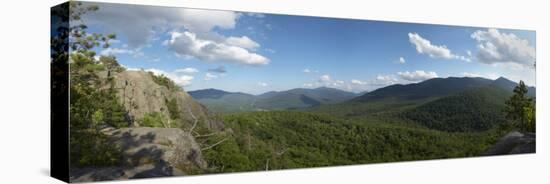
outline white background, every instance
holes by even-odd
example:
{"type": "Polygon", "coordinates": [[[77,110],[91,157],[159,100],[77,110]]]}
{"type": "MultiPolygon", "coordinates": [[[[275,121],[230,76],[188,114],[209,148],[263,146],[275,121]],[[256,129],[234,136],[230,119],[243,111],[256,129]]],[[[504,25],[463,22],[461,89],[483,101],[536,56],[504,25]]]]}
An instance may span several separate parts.
{"type": "MultiPolygon", "coordinates": [[[[550,69],[547,63],[550,32],[548,7],[543,0],[496,1],[458,0],[450,2],[438,0],[385,0],[370,4],[360,0],[303,1],[298,0],[110,0],[103,2],[115,2],[162,5],[258,12],[381,20],[489,27],[528,29],[537,30],[537,113],[538,124],[537,153],[528,155],[424,161],[294,170],[201,176],[135,180],[127,183],[332,183],[534,183],[548,183],[550,170],[549,136],[548,83],[550,69]]],[[[49,8],[64,1],[58,0],[2,0],[0,4],[0,169],[0,183],[63,183],[49,176],[49,8]]]]}

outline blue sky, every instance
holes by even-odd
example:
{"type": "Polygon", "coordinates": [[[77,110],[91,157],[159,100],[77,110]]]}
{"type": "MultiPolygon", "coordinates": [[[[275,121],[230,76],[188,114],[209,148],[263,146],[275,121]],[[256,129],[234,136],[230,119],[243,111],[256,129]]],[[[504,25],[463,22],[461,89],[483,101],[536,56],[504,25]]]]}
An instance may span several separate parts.
{"type": "Polygon", "coordinates": [[[249,13],[131,5],[99,4],[100,10],[85,16],[83,21],[88,24],[90,32],[115,33],[117,38],[109,49],[96,49],[99,54],[116,56],[121,64],[130,69],[144,69],[169,76],[187,91],[209,88],[213,88],[257,94],[294,88],[314,88],[324,86],[355,92],[368,91],[389,85],[419,82],[434,77],[481,77],[493,79],[502,76],[515,81],[524,80],[528,85],[535,86],[535,71],[532,65],[535,60],[535,32],[516,30],[386,22],[249,13]]]}

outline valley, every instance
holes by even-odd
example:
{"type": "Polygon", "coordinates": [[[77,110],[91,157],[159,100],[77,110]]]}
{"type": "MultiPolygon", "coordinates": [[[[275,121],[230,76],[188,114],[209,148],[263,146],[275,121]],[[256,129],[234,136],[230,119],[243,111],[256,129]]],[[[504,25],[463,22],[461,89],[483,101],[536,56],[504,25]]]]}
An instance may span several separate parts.
{"type": "MultiPolygon", "coordinates": [[[[149,13],[144,14],[151,24],[174,23],[175,27],[145,26],[132,31],[147,31],[147,45],[133,45],[127,34],[121,37],[106,32],[127,30],[109,29],[96,23],[108,18],[118,18],[110,5],[101,5],[108,12],[88,26],[83,20],[102,13],[98,6],[72,2],[65,4],[68,12],[57,15],[59,19],[75,21],[80,24],[59,28],[52,37],[52,77],[70,76],[65,83],[52,83],[52,89],[63,88],[69,96],[69,174],[71,182],[82,182],[142,178],[288,169],[421,160],[532,153],[536,152],[536,88],[527,84],[535,84],[533,50],[510,58],[493,58],[493,52],[510,51],[497,56],[511,56],[530,49],[527,40],[512,40],[523,45],[522,49],[510,47],[496,48],[489,54],[478,49],[494,46],[486,36],[502,35],[497,29],[452,31],[430,27],[423,29],[418,26],[397,28],[389,23],[350,24],[342,19],[327,21],[323,19],[295,22],[280,15],[270,15],[272,23],[279,23],[260,46],[257,37],[233,31],[239,16],[252,24],[257,17],[247,14],[208,14],[208,10],[194,10],[190,13],[175,12],[177,16],[164,20],[149,13]],[[475,39],[468,46],[477,45],[477,53],[452,51],[438,39],[432,43],[428,38],[475,39]],[[217,16],[232,20],[223,25],[191,26],[217,16]],[[522,75],[511,74],[496,68],[513,61],[521,69],[522,75]],[[447,31],[457,35],[429,35],[447,31]],[[176,22],[186,15],[188,23],[176,22]],[[192,21],[198,14],[202,21],[192,21]],[[459,60],[455,61],[433,61],[429,60],[459,60]],[[372,31],[377,34],[363,34],[372,31]]],[[[253,29],[267,31],[267,24],[255,22],[262,26],[253,29]]],[[[519,39],[514,34],[502,32],[509,39],[519,39]]],[[[67,117],[56,110],[51,117],[67,117]]],[[[169,12],[177,9],[161,9],[157,12],[169,12]]],[[[312,17],[302,17],[295,20],[306,20],[312,17]]]]}

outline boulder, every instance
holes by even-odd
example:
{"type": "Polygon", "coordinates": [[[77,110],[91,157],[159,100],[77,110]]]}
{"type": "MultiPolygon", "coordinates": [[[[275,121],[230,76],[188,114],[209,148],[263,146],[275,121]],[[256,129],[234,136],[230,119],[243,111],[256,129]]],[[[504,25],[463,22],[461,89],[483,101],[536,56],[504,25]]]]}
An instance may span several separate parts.
{"type": "Polygon", "coordinates": [[[483,154],[483,155],[487,156],[492,155],[501,155],[513,154],[536,153],[536,135],[533,133],[522,133],[514,131],[507,134],[500,139],[483,154]]]}

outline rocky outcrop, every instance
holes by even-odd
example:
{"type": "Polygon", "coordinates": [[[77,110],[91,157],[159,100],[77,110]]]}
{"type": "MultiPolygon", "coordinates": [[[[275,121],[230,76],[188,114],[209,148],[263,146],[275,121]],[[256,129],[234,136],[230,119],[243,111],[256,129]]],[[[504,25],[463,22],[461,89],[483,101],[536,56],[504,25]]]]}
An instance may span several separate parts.
{"type": "MultiPolygon", "coordinates": [[[[142,118],[147,113],[158,112],[162,114],[166,120],[168,118],[169,114],[166,101],[169,100],[175,99],[178,106],[179,114],[186,123],[190,126],[195,122],[199,120],[205,125],[203,126],[213,130],[219,130],[223,128],[223,123],[213,118],[212,117],[204,106],[196,102],[188,93],[183,90],[179,90],[169,89],[165,86],[157,84],[153,79],[152,75],[145,71],[124,71],[114,75],[115,88],[118,90],[118,96],[128,112],[129,118],[135,126],[139,126],[136,122],[142,118]]],[[[167,127],[175,128],[169,124],[168,124],[167,127]]]]}
{"type": "Polygon", "coordinates": [[[154,177],[186,175],[190,172],[202,172],[207,166],[201,155],[201,149],[191,134],[180,129],[174,128],[151,128],[141,127],[138,128],[107,129],[103,131],[106,135],[110,135],[111,142],[120,147],[122,151],[122,161],[121,166],[98,168],[94,167],[82,168],[75,168],[71,170],[71,182],[96,181],[119,179],[144,178],[154,177]]]}
{"type": "Polygon", "coordinates": [[[536,135],[533,133],[522,133],[514,131],[507,134],[500,139],[483,154],[483,155],[487,156],[492,155],[500,155],[515,154],[532,153],[536,153],[536,135]]]}

